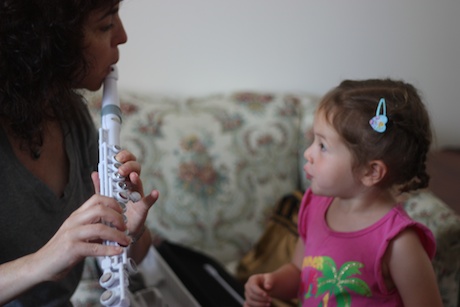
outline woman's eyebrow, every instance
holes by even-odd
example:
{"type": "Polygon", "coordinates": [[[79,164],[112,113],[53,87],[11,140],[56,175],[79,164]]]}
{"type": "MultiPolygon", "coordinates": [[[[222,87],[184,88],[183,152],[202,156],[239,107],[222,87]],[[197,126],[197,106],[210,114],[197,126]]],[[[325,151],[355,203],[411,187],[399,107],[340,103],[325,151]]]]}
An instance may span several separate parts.
{"type": "Polygon", "coordinates": [[[118,6],[114,6],[116,7],[113,7],[106,11],[106,13],[102,15],[99,19],[99,21],[100,21],[111,15],[113,15],[117,13],[119,9],[118,6]]]}

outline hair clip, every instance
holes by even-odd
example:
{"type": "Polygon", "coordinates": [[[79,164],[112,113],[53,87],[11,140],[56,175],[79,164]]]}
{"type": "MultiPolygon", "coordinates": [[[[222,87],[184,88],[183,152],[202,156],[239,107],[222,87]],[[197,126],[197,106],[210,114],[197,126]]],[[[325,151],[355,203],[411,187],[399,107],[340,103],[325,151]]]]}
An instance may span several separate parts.
{"type": "Polygon", "coordinates": [[[386,115],[386,105],[385,98],[381,98],[378,105],[377,109],[376,114],[369,122],[369,123],[373,129],[377,132],[381,133],[385,132],[386,128],[386,124],[388,121],[388,119],[386,115]],[[383,110],[382,115],[380,112],[382,106],[383,106],[383,110]]]}

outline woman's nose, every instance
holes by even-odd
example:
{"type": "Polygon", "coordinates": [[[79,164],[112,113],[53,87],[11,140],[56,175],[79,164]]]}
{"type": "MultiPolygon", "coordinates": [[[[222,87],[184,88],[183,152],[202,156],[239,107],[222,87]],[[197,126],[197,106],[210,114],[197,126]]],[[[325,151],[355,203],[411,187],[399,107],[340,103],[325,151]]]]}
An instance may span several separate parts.
{"type": "Polygon", "coordinates": [[[116,33],[114,35],[113,40],[113,44],[116,46],[123,44],[127,42],[127,34],[125,30],[122,22],[119,16],[118,17],[118,24],[116,33]]]}

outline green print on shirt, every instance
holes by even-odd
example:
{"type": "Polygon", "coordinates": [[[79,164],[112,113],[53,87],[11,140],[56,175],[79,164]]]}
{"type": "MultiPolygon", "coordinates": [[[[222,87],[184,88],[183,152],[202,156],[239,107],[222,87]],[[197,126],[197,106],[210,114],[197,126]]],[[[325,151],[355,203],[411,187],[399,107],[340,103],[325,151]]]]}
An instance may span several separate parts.
{"type": "Polygon", "coordinates": [[[329,297],[335,297],[337,307],[346,307],[351,306],[351,297],[350,292],[355,292],[363,296],[372,296],[371,290],[364,280],[352,276],[361,273],[359,269],[363,267],[363,264],[359,262],[345,262],[338,271],[337,266],[332,258],[326,256],[310,257],[304,257],[302,268],[311,268],[304,277],[305,288],[303,290],[305,300],[311,296],[318,297],[322,296],[322,301],[317,307],[328,307],[329,297]]]}

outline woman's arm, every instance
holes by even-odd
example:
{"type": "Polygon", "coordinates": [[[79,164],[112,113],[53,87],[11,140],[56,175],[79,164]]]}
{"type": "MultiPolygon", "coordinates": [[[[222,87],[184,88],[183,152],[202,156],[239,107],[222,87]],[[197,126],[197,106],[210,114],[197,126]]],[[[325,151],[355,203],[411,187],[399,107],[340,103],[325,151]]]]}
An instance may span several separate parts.
{"type": "Polygon", "coordinates": [[[43,281],[42,277],[43,275],[42,268],[36,265],[33,255],[28,255],[26,256],[0,265],[0,305],[2,306],[8,302],[34,286],[35,285],[43,281]]]}
{"type": "Polygon", "coordinates": [[[61,279],[78,263],[88,256],[118,255],[123,251],[121,247],[105,245],[99,243],[105,240],[113,241],[125,246],[131,244],[131,238],[125,233],[126,229],[121,209],[116,200],[98,195],[94,195],[68,217],[55,234],[45,245],[36,252],[4,264],[0,265],[0,305],[5,304],[39,283],[46,281],[57,281],[61,279]],[[109,222],[114,228],[99,222],[103,220],[109,222]]]}

